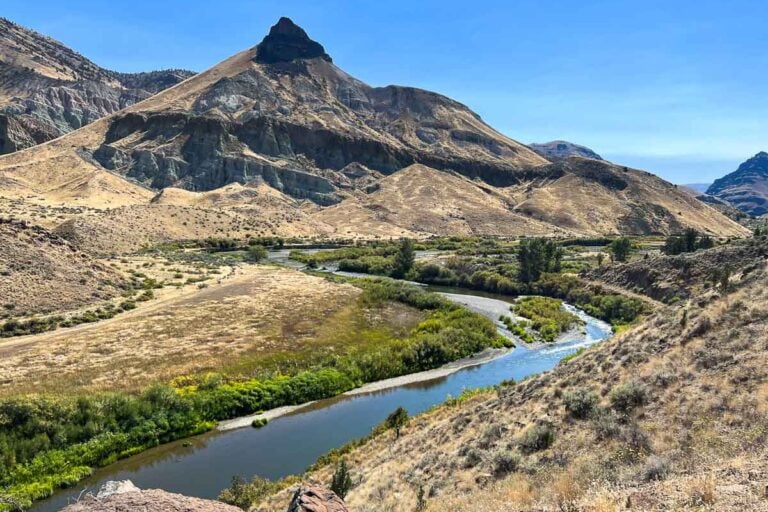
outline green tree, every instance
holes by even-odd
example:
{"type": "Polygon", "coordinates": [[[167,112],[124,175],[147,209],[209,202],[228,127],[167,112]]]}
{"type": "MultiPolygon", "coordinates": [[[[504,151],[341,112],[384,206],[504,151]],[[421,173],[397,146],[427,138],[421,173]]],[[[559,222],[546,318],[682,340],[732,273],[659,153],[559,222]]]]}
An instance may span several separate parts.
{"type": "Polygon", "coordinates": [[[684,232],[683,236],[684,242],[684,252],[694,252],[697,247],[697,241],[699,234],[695,229],[691,228],[687,228],[684,232]]]}
{"type": "Polygon", "coordinates": [[[402,407],[398,407],[395,411],[388,416],[385,423],[388,428],[394,430],[396,434],[396,438],[399,438],[401,433],[401,429],[407,424],[409,419],[408,412],[402,407]]]}
{"type": "Polygon", "coordinates": [[[616,261],[623,262],[627,260],[631,252],[632,248],[632,244],[631,240],[627,237],[620,237],[612,241],[609,247],[616,261]]]}
{"type": "Polygon", "coordinates": [[[700,237],[698,241],[696,242],[696,246],[697,250],[704,249],[709,249],[714,247],[714,240],[709,236],[705,235],[700,237]]]}
{"type": "Polygon", "coordinates": [[[518,278],[521,282],[528,283],[538,281],[543,273],[550,272],[559,272],[561,268],[561,264],[564,252],[562,248],[558,246],[553,241],[540,238],[533,238],[531,239],[526,239],[521,242],[517,252],[518,268],[518,278]]]}
{"type": "Polygon", "coordinates": [[[414,264],[415,258],[414,244],[412,240],[406,238],[401,241],[398,251],[395,255],[392,273],[392,277],[399,278],[403,278],[410,271],[414,264]]]}
{"type": "Polygon", "coordinates": [[[720,276],[720,292],[725,295],[729,292],[731,272],[730,268],[726,266],[726,267],[722,269],[720,276]]]}
{"type": "Polygon", "coordinates": [[[254,246],[249,246],[246,252],[246,260],[252,262],[257,263],[267,258],[268,254],[267,250],[264,246],[260,245],[252,245],[254,246]]]}
{"type": "Polygon", "coordinates": [[[669,255],[678,255],[684,252],[685,244],[683,237],[676,235],[672,235],[667,238],[663,250],[664,254],[669,255]]]}
{"type": "Polygon", "coordinates": [[[330,489],[343,500],[354,485],[346,462],[342,457],[337,464],[337,466],[332,478],[330,489]]]}

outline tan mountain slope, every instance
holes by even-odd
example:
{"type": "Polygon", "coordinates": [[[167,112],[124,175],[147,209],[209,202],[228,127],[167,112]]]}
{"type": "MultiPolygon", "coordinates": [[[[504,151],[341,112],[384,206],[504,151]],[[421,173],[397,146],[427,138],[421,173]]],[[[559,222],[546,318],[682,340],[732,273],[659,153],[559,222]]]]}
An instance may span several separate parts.
{"type": "Polygon", "coordinates": [[[529,182],[526,186],[507,189],[508,196],[517,203],[517,210],[535,218],[583,234],[668,234],[681,233],[687,226],[718,236],[746,236],[748,230],[679,188],[647,172],[632,169],[597,160],[574,157],[540,169],[543,178],[529,182]]]}
{"type": "Polygon", "coordinates": [[[526,147],[494,131],[465,106],[432,92],[396,86],[373,89],[336,68],[325,54],[272,55],[274,45],[286,40],[296,49],[315,45],[300,28],[283,18],[260,45],[232,57],[217,66],[101,122],[55,142],[45,151],[26,153],[22,159],[0,159],[1,191],[9,184],[48,192],[39,182],[40,174],[53,171],[44,162],[55,156],[72,174],[92,172],[95,161],[102,167],[159,189],[172,186],[195,190],[211,190],[233,182],[245,183],[259,177],[286,194],[328,205],[340,201],[348,184],[339,171],[355,162],[374,172],[390,173],[418,161],[501,184],[515,182],[514,170],[547,162],[526,147]],[[38,172],[28,171],[28,166],[43,168],[38,172]]]}
{"type": "MultiPolygon", "coordinates": [[[[595,346],[549,372],[439,408],[411,420],[398,440],[390,429],[344,456],[356,484],[344,499],[351,510],[514,511],[714,510],[727,512],[766,511],[768,408],[768,279],[764,255],[735,268],[727,290],[713,287],[709,278],[688,283],[693,298],[662,308],[630,331],[595,346]]],[[[256,508],[261,511],[282,511],[290,500],[290,488],[256,508]]],[[[306,476],[304,480],[329,485],[334,468],[332,463],[306,476]]],[[[719,249],[697,253],[706,268],[719,249]]],[[[755,252],[768,253],[764,240],[749,242],[760,245],[755,252]]]]}
{"type": "Polygon", "coordinates": [[[497,189],[478,180],[474,181],[453,173],[438,171],[422,165],[415,164],[386,177],[377,183],[375,191],[348,199],[337,205],[326,208],[313,215],[313,218],[334,227],[334,235],[345,236],[375,233],[385,236],[461,235],[548,235],[556,233],[567,234],[554,226],[531,219],[514,211],[513,205],[497,189]]]}
{"type": "Polygon", "coordinates": [[[42,228],[22,222],[0,219],[0,303],[0,317],[21,317],[33,314],[54,312],[74,308],[114,297],[121,292],[120,285],[125,283],[125,277],[73,247],[70,243],[42,228]]]}
{"type": "MultiPolygon", "coordinates": [[[[251,213],[267,216],[262,231],[326,235],[331,224],[335,232],[374,236],[413,236],[432,233],[533,234],[674,233],[690,227],[721,236],[739,236],[747,232],[711,208],[680,193],[675,187],[649,174],[620,168],[605,162],[577,158],[551,164],[530,149],[496,132],[464,105],[429,91],[397,86],[370,87],[337,68],[322,47],[288,19],[281,19],[258,46],[233,56],[213,68],[145,100],[47,144],[0,158],[0,195],[101,208],[147,204],[157,191],[170,188],[206,193],[235,183],[260,185],[260,197],[226,193],[228,209],[240,200],[251,213]],[[318,214],[305,200],[330,210],[318,214]],[[308,213],[315,222],[296,228],[308,213]],[[427,178],[445,186],[419,184],[427,178]],[[423,166],[397,176],[415,163],[423,166]],[[278,195],[265,193],[270,186],[278,195]]],[[[188,196],[172,191],[154,200],[157,205],[174,204],[198,208],[214,196],[188,196]]],[[[136,247],[153,240],[210,231],[181,228],[152,226],[136,247]]],[[[142,207],[133,219],[158,224],[177,221],[142,207]]],[[[243,233],[233,220],[229,227],[215,225],[214,232],[243,233]]],[[[120,222],[114,213],[105,213],[112,223],[120,222]]]]}
{"type": "Polygon", "coordinates": [[[102,256],[136,252],[162,243],[213,238],[227,238],[242,239],[261,236],[315,236],[330,231],[328,227],[312,219],[308,214],[294,206],[270,205],[269,201],[260,201],[252,206],[242,205],[230,208],[214,206],[187,206],[174,203],[205,204],[212,199],[184,196],[170,200],[164,199],[158,204],[133,205],[110,209],[69,219],[56,227],[55,232],[78,247],[92,254],[102,256]]]}

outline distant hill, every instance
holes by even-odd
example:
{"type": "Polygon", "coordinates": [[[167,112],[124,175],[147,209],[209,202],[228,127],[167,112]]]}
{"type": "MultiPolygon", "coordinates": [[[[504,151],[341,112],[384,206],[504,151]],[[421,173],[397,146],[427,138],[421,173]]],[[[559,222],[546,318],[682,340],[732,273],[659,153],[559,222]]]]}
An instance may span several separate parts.
{"type": "Polygon", "coordinates": [[[168,70],[140,73],[118,73],[104,69],[59,42],[0,17],[0,154],[14,152],[55,138],[151,96],[190,77],[195,73],[184,70],[168,70]]]}
{"type": "Polygon", "coordinates": [[[685,184],[680,186],[686,187],[696,192],[701,193],[706,193],[708,189],[712,184],[710,183],[693,183],[689,184],[685,184]]]}
{"type": "Polygon", "coordinates": [[[601,156],[594,151],[587,147],[565,141],[557,140],[544,143],[533,143],[528,146],[534,151],[550,161],[557,161],[576,156],[584,158],[588,158],[596,160],[604,160],[601,156]]]}
{"type": "Polygon", "coordinates": [[[737,170],[717,180],[708,188],[707,193],[724,200],[751,215],[758,216],[768,213],[768,152],[760,152],[740,165],[737,170]]]}

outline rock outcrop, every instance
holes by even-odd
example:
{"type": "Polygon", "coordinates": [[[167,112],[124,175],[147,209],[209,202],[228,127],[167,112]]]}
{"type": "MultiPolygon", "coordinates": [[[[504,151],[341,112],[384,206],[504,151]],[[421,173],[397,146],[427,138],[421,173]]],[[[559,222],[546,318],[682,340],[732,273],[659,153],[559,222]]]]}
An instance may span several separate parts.
{"type": "Polygon", "coordinates": [[[315,486],[301,486],[295,493],[288,509],[288,512],[347,512],[347,508],[342,499],[337,496],[334,492],[324,488],[315,486]]]}
{"type": "Polygon", "coordinates": [[[740,165],[737,170],[715,181],[707,190],[707,194],[723,200],[751,215],[758,216],[768,213],[768,152],[760,152],[740,165]]]}
{"type": "Polygon", "coordinates": [[[140,101],[193,75],[193,73],[185,70],[169,70],[131,74],[117,73],[102,68],[58,42],[0,17],[0,154],[14,152],[55,138],[140,101]]]}
{"type": "Polygon", "coordinates": [[[189,497],[160,490],[142,490],[133,485],[131,481],[122,481],[118,482],[107,482],[96,495],[88,495],[79,501],[64,508],[61,512],[131,512],[140,511],[185,512],[243,512],[239,508],[215,501],[189,497]]]}
{"type": "Polygon", "coordinates": [[[557,140],[544,143],[535,143],[529,144],[529,147],[538,154],[551,161],[558,161],[566,159],[570,157],[577,157],[588,158],[596,160],[604,160],[601,156],[589,148],[584,146],[561,140],[557,140]]]}
{"type": "Polygon", "coordinates": [[[302,59],[321,58],[329,62],[333,61],[325,51],[322,45],[310,39],[305,31],[288,18],[282,17],[271,29],[268,35],[258,46],[254,61],[271,65],[278,62],[290,62],[296,59],[302,59]]]}

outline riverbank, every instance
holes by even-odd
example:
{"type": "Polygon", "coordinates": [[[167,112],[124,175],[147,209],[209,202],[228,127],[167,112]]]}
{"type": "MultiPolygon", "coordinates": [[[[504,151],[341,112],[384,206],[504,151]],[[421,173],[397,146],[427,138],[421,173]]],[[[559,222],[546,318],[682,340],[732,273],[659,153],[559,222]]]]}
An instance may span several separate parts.
{"type": "Polygon", "coordinates": [[[611,336],[610,326],[591,317],[586,326],[586,333],[571,333],[555,343],[538,346],[521,346],[513,351],[482,352],[487,358],[476,355],[436,369],[448,374],[430,373],[427,380],[410,377],[380,380],[367,387],[357,388],[350,393],[311,402],[307,400],[300,406],[270,410],[273,420],[261,428],[237,428],[213,431],[200,436],[163,445],[97,470],[75,488],[60,490],[51,498],[34,506],[35,512],[56,512],[71,499],[76,498],[82,487],[97,488],[105,481],[129,479],[142,488],[161,488],[167,491],[203,498],[216,498],[221,490],[230,484],[233,475],[240,475],[248,479],[254,474],[275,481],[291,475],[301,474],[322,456],[352,441],[366,436],[396,408],[404,407],[412,417],[445,402],[447,398],[460,396],[464,391],[494,386],[506,381],[520,381],[532,375],[549,370],[558,364],[562,358],[611,336]]]}
{"type": "MultiPolygon", "coordinates": [[[[463,369],[484,364],[509,354],[513,349],[501,349],[489,348],[471,356],[446,364],[436,369],[419,372],[382,380],[365,384],[359,387],[341,394],[340,396],[353,396],[376,392],[420,382],[428,381],[445,377],[463,369]]],[[[316,400],[302,404],[280,407],[259,413],[220,422],[216,429],[220,431],[225,431],[252,426],[253,420],[262,419],[270,421],[297,411],[316,403],[316,400]]]]}

